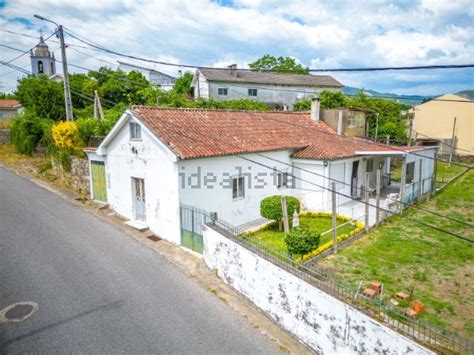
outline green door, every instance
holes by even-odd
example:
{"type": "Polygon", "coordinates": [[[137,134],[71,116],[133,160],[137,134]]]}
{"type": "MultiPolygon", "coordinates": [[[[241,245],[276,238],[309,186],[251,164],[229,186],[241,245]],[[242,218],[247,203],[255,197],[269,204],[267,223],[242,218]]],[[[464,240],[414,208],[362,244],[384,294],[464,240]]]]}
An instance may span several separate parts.
{"type": "Polygon", "coordinates": [[[106,182],[105,171],[105,167],[104,162],[98,161],[91,161],[92,181],[93,187],[92,192],[93,190],[93,199],[98,201],[107,202],[106,182]]]}

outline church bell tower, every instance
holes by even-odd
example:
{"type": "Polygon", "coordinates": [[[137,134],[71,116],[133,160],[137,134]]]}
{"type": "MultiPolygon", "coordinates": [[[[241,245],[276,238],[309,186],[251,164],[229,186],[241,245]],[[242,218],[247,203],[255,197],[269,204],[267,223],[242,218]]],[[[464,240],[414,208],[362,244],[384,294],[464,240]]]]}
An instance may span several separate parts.
{"type": "Polygon", "coordinates": [[[31,58],[32,72],[34,75],[45,74],[50,77],[56,73],[56,63],[55,59],[54,54],[55,53],[51,54],[48,47],[44,41],[43,36],[41,36],[39,43],[35,46],[34,53],[32,50],[30,56],[31,58]]]}

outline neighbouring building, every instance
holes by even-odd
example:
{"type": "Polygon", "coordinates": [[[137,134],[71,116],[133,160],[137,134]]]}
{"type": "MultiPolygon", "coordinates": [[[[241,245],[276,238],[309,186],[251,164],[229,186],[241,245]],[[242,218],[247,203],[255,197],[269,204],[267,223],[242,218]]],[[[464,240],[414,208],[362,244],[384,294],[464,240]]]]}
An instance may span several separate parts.
{"type": "Polygon", "coordinates": [[[34,52],[32,49],[30,56],[31,60],[31,70],[34,75],[44,74],[50,77],[56,74],[56,60],[54,54],[49,51],[49,49],[42,36],[41,35],[39,43],[35,46],[34,52]]]}
{"type": "Polygon", "coordinates": [[[11,99],[0,99],[0,121],[6,119],[10,119],[15,118],[18,114],[22,112],[23,108],[19,101],[11,99]]]}
{"type": "MultiPolygon", "coordinates": [[[[358,218],[365,206],[358,200],[362,197],[361,190],[368,172],[367,188],[371,191],[375,191],[376,171],[380,168],[382,177],[382,194],[399,193],[404,202],[409,202],[418,196],[430,192],[433,187],[434,158],[436,147],[396,147],[381,145],[359,137],[348,137],[338,133],[316,115],[300,112],[259,112],[165,108],[137,106],[127,110],[98,147],[86,149],[90,163],[92,198],[108,203],[111,208],[128,219],[131,225],[148,228],[154,233],[176,244],[184,244],[185,234],[182,227],[184,221],[183,206],[191,206],[217,213],[218,218],[235,226],[248,226],[261,221],[259,205],[262,199],[270,195],[281,194],[297,196],[306,210],[331,211],[331,183],[336,182],[338,213],[358,218]],[[403,157],[404,172],[401,185],[391,184],[389,158],[403,157]]],[[[192,219],[197,230],[202,221],[192,219]]]]}
{"type": "Polygon", "coordinates": [[[343,85],[332,77],[325,75],[317,75],[287,74],[238,69],[235,64],[225,69],[198,68],[193,79],[192,86],[194,89],[194,97],[199,98],[224,100],[233,99],[250,99],[260,101],[268,104],[275,109],[291,109],[295,101],[304,98],[310,97],[324,90],[329,90],[340,91],[343,85]]]}
{"type": "Polygon", "coordinates": [[[133,71],[137,71],[143,74],[147,80],[148,80],[153,84],[159,84],[162,89],[166,91],[171,90],[176,80],[176,78],[168,74],[159,71],[155,69],[142,66],[134,64],[118,61],[119,65],[119,69],[127,73],[133,71]]]}
{"type": "Polygon", "coordinates": [[[440,148],[440,153],[445,155],[449,154],[452,145],[453,129],[454,127],[454,138],[455,154],[465,156],[474,156],[474,102],[464,97],[452,94],[446,94],[435,99],[414,107],[411,111],[413,115],[413,134],[416,138],[419,144],[439,144],[440,148]]]}
{"type": "Polygon", "coordinates": [[[367,137],[368,129],[367,116],[374,113],[374,111],[361,108],[351,108],[329,109],[320,109],[319,98],[316,96],[312,98],[313,103],[312,108],[315,112],[313,112],[313,116],[326,123],[337,132],[346,136],[350,136],[367,137]]]}

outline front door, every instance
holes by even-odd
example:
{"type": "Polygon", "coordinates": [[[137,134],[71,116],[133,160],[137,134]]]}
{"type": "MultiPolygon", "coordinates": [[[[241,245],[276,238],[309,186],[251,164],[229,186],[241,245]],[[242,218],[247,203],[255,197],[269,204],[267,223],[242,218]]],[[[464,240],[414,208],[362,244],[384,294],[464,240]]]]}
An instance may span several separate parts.
{"type": "Polygon", "coordinates": [[[136,220],[145,221],[146,219],[145,198],[145,194],[144,179],[140,178],[132,178],[133,197],[135,218],[136,220]]]}
{"type": "Polygon", "coordinates": [[[100,161],[91,161],[92,185],[93,199],[98,201],[107,202],[106,180],[105,171],[105,167],[104,162],[100,161]]]}
{"type": "Polygon", "coordinates": [[[355,161],[353,161],[351,179],[351,197],[356,198],[358,198],[359,197],[357,185],[358,185],[358,178],[357,180],[358,172],[359,160],[355,161]]]}

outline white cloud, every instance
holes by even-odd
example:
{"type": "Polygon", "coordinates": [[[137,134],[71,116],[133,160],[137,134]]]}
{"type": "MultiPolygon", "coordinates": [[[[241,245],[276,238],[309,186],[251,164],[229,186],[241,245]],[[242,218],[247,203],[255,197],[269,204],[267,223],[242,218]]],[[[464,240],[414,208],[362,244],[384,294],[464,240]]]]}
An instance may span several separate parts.
{"type": "MultiPolygon", "coordinates": [[[[305,0],[283,1],[261,0],[235,0],[229,5],[228,1],[195,0],[117,1],[68,0],[60,2],[56,0],[17,0],[7,1],[0,11],[0,26],[5,29],[38,36],[38,28],[53,30],[55,26],[32,18],[35,12],[57,21],[84,37],[113,50],[159,60],[200,65],[224,65],[236,63],[240,66],[266,54],[290,56],[311,67],[395,66],[462,63],[471,62],[474,57],[474,10],[469,1],[424,1],[417,2],[367,1],[362,7],[359,2],[349,1],[330,2],[305,0]],[[17,19],[27,19],[29,23],[17,19]]],[[[347,85],[378,89],[404,90],[408,93],[428,89],[425,80],[431,80],[430,90],[453,88],[461,89],[474,86],[472,71],[466,71],[467,75],[450,75],[444,70],[429,75],[413,72],[390,75],[386,73],[340,73],[333,75],[347,85]]],[[[35,43],[34,39],[1,32],[1,43],[22,48],[32,47],[35,43]]],[[[68,49],[68,58],[71,63],[96,68],[105,63],[68,49]]],[[[118,58],[112,55],[93,51],[81,50],[102,60],[115,63],[118,58]]],[[[16,52],[2,48],[1,59],[7,60],[17,56],[16,52]]],[[[18,74],[9,74],[2,78],[4,85],[13,85],[18,74]]],[[[25,56],[14,64],[28,67],[29,58],[25,56]]],[[[175,74],[178,68],[158,66],[162,70],[175,74]]],[[[0,75],[11,70],[4,67],[0,69],[0,75]]],[[[76,40],[68,39],[69,42],[78,44],[76,40]]],[[[50,42],[52,49],[58,44],[50,42]]]]}

